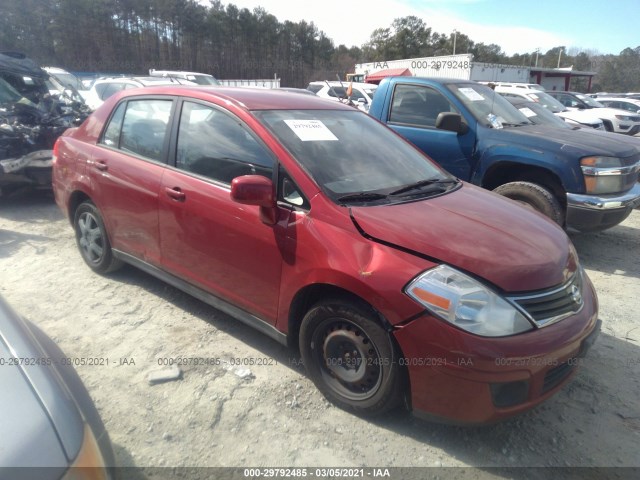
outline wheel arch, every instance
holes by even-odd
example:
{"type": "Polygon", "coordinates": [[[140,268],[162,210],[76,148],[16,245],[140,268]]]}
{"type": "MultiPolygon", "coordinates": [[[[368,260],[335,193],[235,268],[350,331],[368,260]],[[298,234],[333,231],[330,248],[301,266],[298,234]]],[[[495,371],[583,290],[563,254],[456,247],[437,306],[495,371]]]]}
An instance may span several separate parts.
{"type": "Polygon", "coordinates": [[[566,209],[567,204],[566,199],[566,189],[559,175],[549,169],[542,167],[528,165],[511,161],[501,161],[490,166],[485,173],[482,180],[482,187],[491,190],[507,183],[519,181],[535,183],[547,189],[556,197],[563,209],[566,209]]]}
{"type": "Polygon", "coordinates": [[[86,201],[94,202],[89,195],[83,191],[79,190],[75,190],[69,197],[68,206],[68,217],[71,224],[73,225],[76,211],[79,205],[86,201]]]}
{"type": "Polygon", "coordinates": [[[305,314],[309,311],[311,307],[324,299],[333,298],[338,298],[351,301],[362,307],[371,311],[375,320],[383,326],[383,328],[389,332],[394,328],[381,312],[363,298],[351,291],[342,287],[336,285],[325,283],[314,283],[303,287],[295,294],[291,302],[287,319],[288,330],[287,331],[287,342],[290,347],[298,349],[300,326],[305,314]]]}

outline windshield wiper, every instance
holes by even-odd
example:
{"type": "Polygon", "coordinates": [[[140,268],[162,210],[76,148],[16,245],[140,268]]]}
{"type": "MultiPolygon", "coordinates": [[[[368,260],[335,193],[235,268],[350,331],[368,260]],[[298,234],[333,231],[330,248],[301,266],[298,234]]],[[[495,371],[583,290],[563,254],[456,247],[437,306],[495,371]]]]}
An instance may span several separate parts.
{"type": "Polygon", "coordinates": [[[425,186],[449,184],[454,183],[458,183],[457,179],[446,179],[432,178],[418,181],[404,186],[390,193],[389,195],[397,195],[408,192],[414,190],[420,189],[425,186]]]}
{"type": "Polygon", "coordinates": [[[504,126],[511,127],[517,127],[531,124],[531,122],[510,123],[504,123],[503,121],[502,125],[504,126]]]}
{"type": "Polygon", "coordinates": [[[364,202],[382,200],[387,199],[388,195],[383,194],[374,192],[361,192],[357,193],[354,193],[341,196],[337,200],[342,203],[347,202],[364,202]]]}

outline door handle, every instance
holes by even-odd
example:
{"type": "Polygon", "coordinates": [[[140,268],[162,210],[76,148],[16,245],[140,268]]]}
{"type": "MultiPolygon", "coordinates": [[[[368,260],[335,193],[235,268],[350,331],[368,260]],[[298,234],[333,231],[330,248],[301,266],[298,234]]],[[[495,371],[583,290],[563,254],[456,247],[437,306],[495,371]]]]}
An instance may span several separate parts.
{"type": "Polygon", "coordinates": [[[171,188],[169,187],[165,187],[165,193],[170,197],[177,201],[181,201],[181,202],[185,201],[186,195],[179,187],[175,187],[171,188]]]}
{"type": "Polygon", "coordinates": [[[95,162],[95,164],[96,168],[101,171],[106,171],[108,170],[108,166],[104,160],[99,160],[95,162]]]}

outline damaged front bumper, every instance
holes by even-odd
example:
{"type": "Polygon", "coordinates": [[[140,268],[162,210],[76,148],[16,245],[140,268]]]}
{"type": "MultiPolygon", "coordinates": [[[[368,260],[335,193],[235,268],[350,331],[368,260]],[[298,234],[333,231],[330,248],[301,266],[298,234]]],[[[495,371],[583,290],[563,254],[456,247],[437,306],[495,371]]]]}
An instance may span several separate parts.
{"type": "Polygon", "coordinates": [[[41,187],[51,187],[51,182],[52,174],[53,154],[52,150],[38,150],[27,154],[18,158],[11,158],[0,160],[0,191],[8,187],[32,186],[41,187]]]}

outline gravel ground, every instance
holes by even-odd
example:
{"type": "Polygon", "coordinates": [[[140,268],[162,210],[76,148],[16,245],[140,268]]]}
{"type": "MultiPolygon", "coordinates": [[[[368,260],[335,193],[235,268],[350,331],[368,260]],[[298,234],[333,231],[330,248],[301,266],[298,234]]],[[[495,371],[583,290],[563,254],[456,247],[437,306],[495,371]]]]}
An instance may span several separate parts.
{"type": "MultiPolygon", "coordinates": [[[[34,322],[57,341],[68,356],[79,359],[98,359],[99,365],[80,365],[76,367],[95,401],[109,430],[119,465],[146,467],[258,466],[395,467],[427,466],[434,467],[463,466],[475,469],[456,470],[461,478],[501,478],[509,476],[488,467],[559,466],[639,467],[640,414],[640,210],[636,210],[622,225],[598,234],[571,235],[582,261],[599,294],[603,332],[572,382],[550,400],[529,413],[488,428],[463,428],[426,423],[400,411],[374,421],[360,418],[331,406],[306,377],[297,354],[199,301],[130,266],[106,278],[92,273],[84,264],[75,246],[72,229],[47,193],[0,199],[0,292],[15,309],[34,322]],[[180,380],[150,386],[146,378],[169,358],[212,359],[183,366],[180,380]]],[[[531,470],[528,476],[545,478],[544,471],[531,470]]]]}

